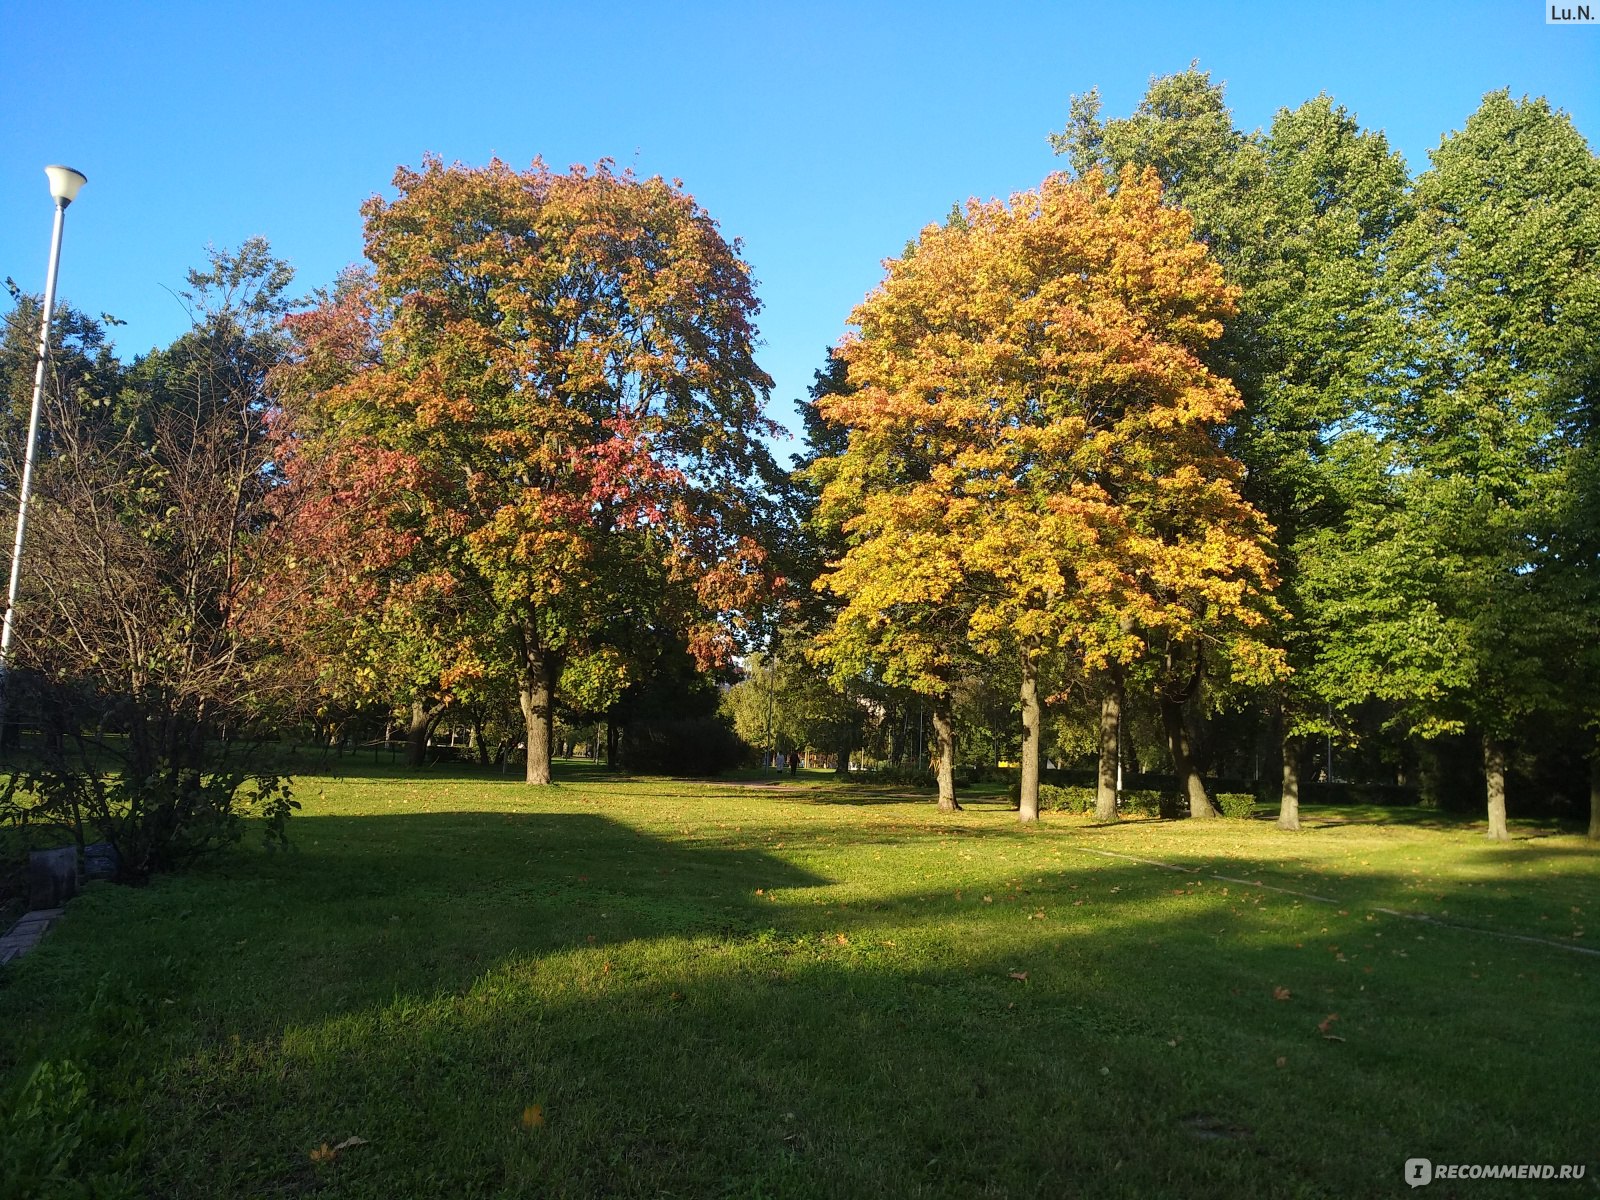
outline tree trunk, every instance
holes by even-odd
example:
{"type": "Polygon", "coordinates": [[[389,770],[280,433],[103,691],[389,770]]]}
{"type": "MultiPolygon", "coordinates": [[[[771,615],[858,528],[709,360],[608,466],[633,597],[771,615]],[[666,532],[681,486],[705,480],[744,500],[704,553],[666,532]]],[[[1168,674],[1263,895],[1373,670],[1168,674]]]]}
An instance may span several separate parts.
{"type": "Polygon", "coordinates": [[[1483,744],[1483,756],[1488,816],[1488,838],[1501,841],[1509,840],[1506,816],[1505,789],[1506,748],[1504,742],[1485,733],[1483,744]]]}
{"type": "Polygon", "coordinates": [[[1037,664],[1025,654],[1022,661],[1020,696],[1023,728],[1021,748],[1019,820],[1023,822],[1037,822],[1039,813],[1040,753],[1042,726],[1042,714],[1038,693],[1037,664]]]}
{"type": "Polygon", "coordinates": [[[407,730],[406,766],[415,768],[425,765],[427,741],[434,723],[443,707],[430,708],[419,699],[412,702],[407,730]]]}
{"type": "Polygon", "coordinates": [[[835,770],[836,774],[843,777],[848,775],[850,758],[853,746],[853,738],[847,727],[840,736],[837,746],[837,760],[835,770]]]}
{"type": "Polygon", "coordinates": [[[1117,818],[1117,773],[1120,745],[1122,697],[1120,680],[1112,678],[1102,700],[1100,719],[1100,738],[1096,800],[1096,819],[1101,822],[1115,822],[1117,818]]]}
{"type": "Polygon", "coordinates": [[[519,691],[520,704],[525,718],[526,740],[526,782],[531,785],[547,785],[551,783],[551,755],[553,740],[553,690],[556,673],[553,656],[534,650],[528,654],[519,691]]]}
{"type": "Polygon", "coordinates": [[[1282,762],[1280,812],[1277,823],[1279,828],[1288,831],[1300,830],[1299,807],[1299,747],[1287,737],[1281,737],[1282,762]]]}
{"type": "Polygon", "coordinates": [[[1590,817],[1588,835],[1589,839],[1600,839],[1600,749],[1592,754],[1590,761],[1590,817]]]}
{"type": "Polygon", "coordinates": [[[1175,774],[1187,797],[1192,818],[1201,819],[1216,817],[1216,813],[1209,800],[1202,780],[1193,763],[1190,739],[1184,716],[1184,704],[1162,697],[1159,701],[1161,717],[1175,774]]]}
{"type": "Polygon", "coordinates": [[[953,722],[942,704],[934,709],[932,716],[937,755],[938,803],[940,810],[948,812],[960,811],[961,807],[956,799],[954,780],[955,740],[953,722]]]}

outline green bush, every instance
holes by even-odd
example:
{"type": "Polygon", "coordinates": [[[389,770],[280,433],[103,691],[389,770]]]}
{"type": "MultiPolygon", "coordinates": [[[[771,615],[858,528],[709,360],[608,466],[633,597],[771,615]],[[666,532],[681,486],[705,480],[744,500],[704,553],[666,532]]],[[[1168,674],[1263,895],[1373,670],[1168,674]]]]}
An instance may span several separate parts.
{"type": "Polygon", "coordinates": [[[1155,817],[1172,817],[1176,798],[1173,794],[1149,789],[1128,789],[1120,792],[1119,814],[1126,816],[1155,817]]]}
{"type": "Polygon", "coordinates": [[[1095,790],[1090,788],[1041,783],[1039,790],[1039,804],[1041,811],[1054,811],[1081,814],[1092,812],[1095,806],[1095,790]]]}
{"type": "Polygon", "coordinates": [[[74,764],[59,756],[0,791],[0,819],[12,825],[52,825],[76,831],[82,841],[108,840],[117,850],[120,879],[141,880],[154,873],[176,870],[205,855],[239,842],[246,817],[258,817],[268,846],[287,847],[287,821],[300,804],[293,799],[289,777],[240,769],[209,771],[179,767],[164,758],[153,771],[140,777],[106,770],[93,763],[74,764]]]}
{"type": "Polygon", "coordinates": [[[852,773],[852,780],[865,783],[920,788],[932,788],[936,786],[936,779],[933,772],[924,766],[887,764],[871,769],[852,773]]]}
{"type": "Polygon", "coordinates": [[[1217,794],[1217,805],[1224,817],[1232,819],[1250,819],[1253,815],[1257,799],[1253,794],[1247,793],[1228,792],[1217,794]]]}

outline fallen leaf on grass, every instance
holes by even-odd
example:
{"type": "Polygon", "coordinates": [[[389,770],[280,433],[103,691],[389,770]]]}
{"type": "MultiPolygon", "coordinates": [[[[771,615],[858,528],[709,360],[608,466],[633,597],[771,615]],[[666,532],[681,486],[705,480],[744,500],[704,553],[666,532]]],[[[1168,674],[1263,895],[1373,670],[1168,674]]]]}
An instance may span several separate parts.
{"type": "Polygon", "coordinates": [[[1333,1013],[1328,1016],[1320,1022],[1317,1027],[1319,1032],[1325,1036],[1329,1034],[1334,1023],[1339,1020],[1339,1014],[1333,1013]]]}
{"type": "Polygon", "coordinates": [[[1288,1001],[1291,997],[1290,989],[1280,985],[1273,988],[1273,999],[1277,1001],[1288,1001]]]}
{"type": "Polygon", "coordinates": [[[1287,1067],[1287,1058],[1283,1056],[1279,1056],[1276,1060],[1276,1066],[1281,1069],[1287,1067]]]}
{"type": "Polygon", "coordinates": [[[322,1165],[332,1162],[335,1157],[336,1153],[325,1141],[321,1146],[310,1151],[310,1161],[315,1164],[322,1165]]]}
{"type": "Polygon", "coordinates": [[[524,1128],[531,1130],[544,1127],[545,1117],[542,1105],[534,1104],[526,1107],[521,1115],[521,1123],[524,1128]]]}
{"type": "Polygon", "coordinates": [[[1028,979],[1028,972],[1024,971],[1012,971],[1008,973],[1009,978],[1026,983],[1028,979]]]}
{"type": "Polygon", "coordinates": [[[352,1136],[333,1147],[333,1152],[339,1152],[354,1147],[368,1144],[368,1140],[358,1136],[352,1136]]]}

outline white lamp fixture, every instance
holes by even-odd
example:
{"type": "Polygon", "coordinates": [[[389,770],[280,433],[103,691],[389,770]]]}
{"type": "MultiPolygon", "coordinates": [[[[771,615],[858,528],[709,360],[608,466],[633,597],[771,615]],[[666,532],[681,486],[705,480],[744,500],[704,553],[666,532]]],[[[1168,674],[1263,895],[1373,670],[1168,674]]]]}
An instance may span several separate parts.
{"type": "Polygon", "coordinates": [[[52,165],[44,168],[49,180],[51,194],[60,208],[65,208],[73,202],[82,186],[87,182],[86,176],[73,168],[60,165],[52,165]]]}

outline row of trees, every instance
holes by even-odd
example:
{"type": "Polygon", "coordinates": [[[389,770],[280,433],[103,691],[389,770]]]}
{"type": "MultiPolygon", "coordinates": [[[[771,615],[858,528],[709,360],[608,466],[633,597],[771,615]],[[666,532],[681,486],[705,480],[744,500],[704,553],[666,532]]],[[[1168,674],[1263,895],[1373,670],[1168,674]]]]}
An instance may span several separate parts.
{"type": "Polygon", "coordinates": [[[1478,739],[1492,835],[1504,838],[1506,764],[1518,742],[1558,761],[1590,760],[1593,819],[1600,824],[1600,769],[1592,688],[1598,639],[1595,308],[1600,301],[1600,165],[1570,121],[1543,101],[1492,94],[1415,180],[1383,139],[1324,96],[1278,115],[1268,130],[1243,134],[1204,71],[1157,79],[1132,116],[1105,120],[1095,93],[1077,98],[1055,145],[1072,169],[1008,204],[971,204],[921,234],[852,317],[859,330],[819,374],[810,415],[819,584],[834,602],[801,614],[790,637],[880,711],[885,690],[919,695],[933,709],[942,804],[953,805],[951,707],[999,665],[1017,683],[1024,820],[1033,815],[1045,696],[1061,715],[1053,751],[1068,759],[1098,740],[1100,815],[1111,818],[1120,713],[1131,692],[1158,715],[1172,766],[1196,816],[1212,812],[1193,759],[1196,741],[1269,740],[1282,773],[1282,825],[1296,827],[1300,772],[1317,746],[1337,741],[1402,779],[1422,743],[1478,739]],[[1098,707],[1098,737],[1083,729],[1098,707]]]}
{"type": "MultiPolygon", "coordinates": [[[[198,846],[250,795],[280,818],[287,802],[277,780],[224,769],[215,752],[265,729],[374,711],[402,719],[417,754],[441,716],[525,749],[528,782],[547,783],[558,712],[570,725],[633,726],[639,760],[704,770],[715,763],[636,734],[652,720],[690,746],[717,743],[715,682],[735,679],[740,655],[753,677],[727,703],[750,726],[750,687],[783,691],[800,740],[838,756],[879,735],[892,756],[932,749],[942,805],[954,807],[960,723],[995,730],[968,761],[1021,757],[1023,818],[1036,816],[1041,756],[1099,758],[1098,811],[1115,817],[1117,764],[1160,740],[1195,817],[1213,812],[1202,777],[1248,745],[1283,780],[1282,824],[1295,826],[1298,779],[1314,737],[1401,772],[1421,739],[1479,738],[1494,833],[1504,837],[1504,770],[1516,741],[1595,756],[1596,586],[1597,161],[1568,120],[1544,103],[1493,94],[1414,181],[1383,139],[1323,97],[1242,134],[1207,75],[1196,70],[1156,81],[1134,114],[1107,121],[1094,94],[1078,98],[1056,145],[1071,169],[1006,202],[971,202],[920,233],[861,305],[804,407],[807,444],[790,474],[766,451],[768,379],[754,361],[756,298],[748,264],[680,185],[612,170],[448,166],[432,157],[365,206],[367,263],[303,304],[288,301],[288,270],[258,241],[190,276],[195,332],[126,366],[113,359],[96,322],[64,314],[40,493],[40,552],[20,628],[48,744],[92,744],[93,770],[58,774],[71,811],[154,811],[198,846]]],[[[6,336],[13,422],[25,392],[26,336],[6,336]]]]}

